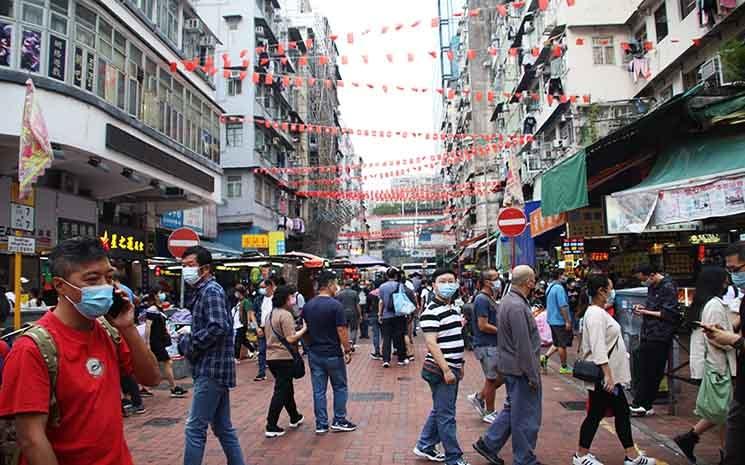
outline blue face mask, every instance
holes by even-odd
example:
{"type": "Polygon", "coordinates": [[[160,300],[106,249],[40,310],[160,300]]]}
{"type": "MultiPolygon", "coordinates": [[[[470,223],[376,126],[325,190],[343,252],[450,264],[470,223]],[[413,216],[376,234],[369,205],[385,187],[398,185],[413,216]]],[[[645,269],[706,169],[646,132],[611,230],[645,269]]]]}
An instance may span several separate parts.
{"type": "Polygon", "coordinates": [[[735,273],[731,273],[731,278],[734,286],[738,288],[739,289],[745,289],[745,272],[733,272],[735,273]]]}
{"type": "Polygon", "coordinates": [[[109,284],[89,286],[80,288],[66,281],[68,285],[77,289],[81,292],[81,300],[77,303],[73,302],[68,296],[63,296],[86,318],[92,320],[104,315],[109,311],[113,303],[113,286],[109,284]]]}
{"type": "Polygon", "coordinates": [[[258,291],[260,295],[265,296],[266,296],[267,292],[266,288],[258,288],[260,289],[258,291]]]}
{"type": "Polygon", "coordinates": [[[188,285],[193,286],[199,282],[200,278],[199,271],[199,267],[193,266],[195,267],[183,267],[182,271],[182,275],[184,280],[188,285]]]}
{"type": "Polygon", "coordinates": [[[437,286],[437,292],[442,298],[449,299],[458,291],[459,287],[457,283],[438,283],[437,286]]]}
{"type": "Polygon", "coordinates": [[[167,297],[165,293],[160,293],[158,296],[160,301],[162,302],[166,300],[167,297]]]}

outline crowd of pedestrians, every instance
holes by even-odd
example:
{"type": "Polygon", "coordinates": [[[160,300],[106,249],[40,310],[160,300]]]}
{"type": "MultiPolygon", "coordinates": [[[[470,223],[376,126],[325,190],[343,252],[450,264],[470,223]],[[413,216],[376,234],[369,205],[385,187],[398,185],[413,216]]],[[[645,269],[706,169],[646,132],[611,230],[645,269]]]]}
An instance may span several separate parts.
{"type": "MultiPolygon", "coordinates": [[[[275,439],[306,422],[295,399],[295,382],[307,377],[312,385],[315,434],[356,431],[346,409],[349,396],[347,369],[360,339],[372,338],[370,357],[384,370],[412,365],[416,331],[422,331],[427,354],[417,367],[432,393],[432,407],[412,451],[416,456],[449,465],[467,465],[458,440],[456,408],[469,342],[483,374],[483,385],[466,398],[487,426],[472,448],[492,465],[504,464],[499,455],[510,439],[513,461],[519,465],[539,465],[536,449],[543,415],[543,381],[549,359],[559,353],[559,375],[572,375],[584,381],[588,393],[586,417],[581,425],[572,465],[602,465],[599,453],[590,449],[602,419],[612,414],[625,465],[654,465],[657,461],[638,452],[633,440],[630,417],[650,417],[674,336],[684,322],[673,279],[646,264],[635,270],[638,279],[648,288],[645,304],[633,308],[642,321],[640,346],[634,360],[639,377],[632,376],[628,352],[614,309],[614,281],[601,272],[591,272],[570,283],[561,269],[553,270],[549,286],[543,286],[532,268],[521,264],[505,275],[492,268],[479,272],[471,297],[467,285],[450,269],[408,276],[394,267],[373,281],[342,280],[329,269],[315,275],[315,296],[309,301],[266,266],[255,288],[237,284],[228,296],[213,275],[212,255],[199,245],[188,249],[182,259],[189,324],[179,325],[176,338],[165,311],[171,296],[160,290],[137,296],[119,281],[99,241],[79,238],[60,242],[49,257],[58,304],[14,343],[4,362],[0,392],[0,417],[12,417],[24,464],[132,463],[123,435],[122,413],[145,411],[142,398],[155,395],[146,388],[160,383],[162,371],[173,397],[185,397],[187,392],[176,384],[171,357],[174,343],[191,364],[194,381],[184,435],[184,465],[197,465],[203,462],[208,425],[219,440],[228,465],[244,465],[245,461],[231,417],[230,390],[236,386],[236,367],[242,360],[257,358],[256,382],[266,381],[268,369],[275,383],[267,408],[265,437],[275,439]],[[542,337],[535,315],[545,309],[553,345],[541,356],[542,337]],[[578,331],[581,335],[576,365],[570,367],[568,352],[578,331]],[[503,387],[506,397],[503,406],[496,406],[496,392],[503,387]],[[327,389],[331,384],[332,416],[328,411],[327,389]],[[633,386],[634,400],[629,404],[625,392],[633,386]],[[120,409],[125,398],[131,408],[120,409]]],[[[683,453],[695,464],[695,447],[704,432],[717,428],[721,433],[722,465],[742,465],[745,430],[745,384],[737,372],[743,370],[743,300],[739,298],[745,289],[745,243],[738,243],[726,252],[726,268],[703,267],[698,274],[695,299],[685,318],[692,329],[690,356],[691,377],[700,383],[695,412],[700,421],[674,438],[683,453]]]]}

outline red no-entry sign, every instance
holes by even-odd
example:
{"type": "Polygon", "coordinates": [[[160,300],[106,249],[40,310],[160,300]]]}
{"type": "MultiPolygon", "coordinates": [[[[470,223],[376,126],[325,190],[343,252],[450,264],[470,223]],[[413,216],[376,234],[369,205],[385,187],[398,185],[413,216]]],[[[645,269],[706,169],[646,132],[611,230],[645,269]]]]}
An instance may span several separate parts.
{"type": "Polygon", "coordinates": [[[182,258],[183,254],[187,248],[194,246],[199,245],[199,237],[196,232],[188,228],[181,228],[172,232],[169,237],[167,245],[170,253],[176,258],[182,258]]]}
{"type": "Polygon", "coordinates": [[[527,224],[527,220],[526,216],[522,210],[517,208],[510,207],[502,210],[499,214],[497,220],[497,225],[500,232],[504,237],[515,237],[520,235],[525,231],[527,224]]]}

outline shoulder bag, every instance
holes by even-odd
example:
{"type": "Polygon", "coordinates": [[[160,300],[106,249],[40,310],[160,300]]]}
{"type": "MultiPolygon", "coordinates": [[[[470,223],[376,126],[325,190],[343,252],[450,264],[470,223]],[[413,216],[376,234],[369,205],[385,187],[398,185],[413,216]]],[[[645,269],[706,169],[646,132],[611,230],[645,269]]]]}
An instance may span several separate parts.
{"type": "Polygon", "coordinates": [[[405,289],[403,284],[399,284],[397,291],[392,295],[392,300],[396,316],[408,316],[412,314],[416,310],[416,306],[411,301],[406,293],[405,289]]]}
{"type": "Polygon", "coordinates": [[[292,374],[294,379],[300,379],[304,377],[306,372],[303,358],[295,348],[288,342],[286,338],[279,334],[275,329],[272,322],[272,314],[270,313],[268,320],[273,333],[284,347],[286,348],[293,358],[293,367],[292,374]]]}
{"type": "Polygon", "coordinates": [[[726,423],[730,402],[732,398],[732,380],[730,372],[729,361],[726,357],[727,369],[724,375],[720,374],[706,358],[708,354],[708,341],[705,346],[705,352],[704,373],[698,393],[695,406],[694,413],[698,416],[719,425],[726,423]]]}
{"type": "MultiPolygon", "coordinates": [[[[600,366],[591,361],[583,360],[577,360],[573,367],[573,377],[582,381],[595,384],[601,384],[604,379],[604,374],[600,366]]],[[[618,343],[618,337],[611,347],[608,353],[609,360],[611,355],[618,343]]],[[[584,331],[584,335],[586,336],[588,332],[584,331]]]]}

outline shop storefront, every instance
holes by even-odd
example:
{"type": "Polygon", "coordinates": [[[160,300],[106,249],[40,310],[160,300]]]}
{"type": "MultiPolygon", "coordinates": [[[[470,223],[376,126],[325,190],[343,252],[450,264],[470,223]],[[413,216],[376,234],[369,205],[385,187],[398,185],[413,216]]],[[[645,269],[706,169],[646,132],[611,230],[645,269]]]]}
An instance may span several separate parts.
{"type": "Polygon", "coordinates": [[[145,287],[143,280],[145,266],[146,250],[146,235],[143,230],[126,226],[116,225],[100,224],[98,235],[104,246],[108,251],[112,264],[122,276],[122,282],[127,285],[134,291],[145,287]]]}

